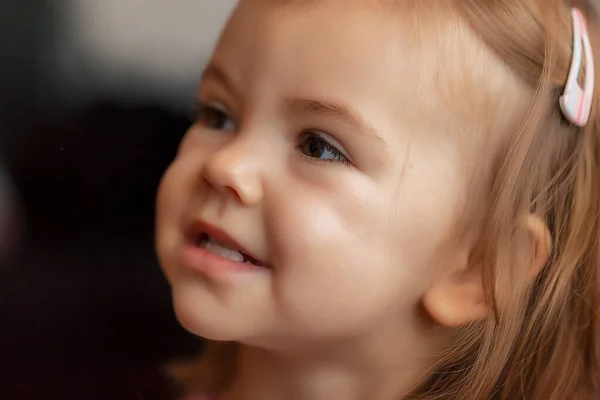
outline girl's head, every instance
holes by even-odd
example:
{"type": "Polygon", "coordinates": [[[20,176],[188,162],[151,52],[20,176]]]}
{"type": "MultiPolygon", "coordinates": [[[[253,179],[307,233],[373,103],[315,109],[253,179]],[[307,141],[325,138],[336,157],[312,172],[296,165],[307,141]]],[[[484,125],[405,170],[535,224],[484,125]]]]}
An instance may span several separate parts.
{"type": "MultiPolygon", "coordinates": [[[[571,5],[563,0],[428,0],[242,0],[232,16],[202,77],[197,121],[184,138],[177,157],[165,175],[158,195],[157,250],[172,290],[177,315],[187,330],[216,341],[233,341],[287,354],[370,354],[385,359],[423,385],[416,392],[435,398],[485,398],[496,392],[500,398],[564,399],[576,392],[598,390],[599,284],[600,141],[598,103],[594,101],[590,121],[584,130],[567,123],[558,104],[567,79],[572,52],[571,5]]],[[[578,4],[586,15],[593,46],[600,51],[595,13],[584,4],[578,4]]]]}

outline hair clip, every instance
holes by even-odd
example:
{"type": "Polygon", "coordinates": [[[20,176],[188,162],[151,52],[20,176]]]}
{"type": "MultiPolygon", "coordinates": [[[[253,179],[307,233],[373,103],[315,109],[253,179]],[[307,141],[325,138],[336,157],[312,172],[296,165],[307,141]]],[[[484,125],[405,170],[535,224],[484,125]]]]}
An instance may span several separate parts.
{"type": "Polygon", "coordinates": [[[560,99],[560,106],[563,114],[568,121],[579,127],[583,127],[587,124],[591,112],[592,100],[594,91],[595,77],[594,61],[593,54],[584,17],[579,9],[573,8],[571,12],[573,20],[573,54],[568,77],[563,94],[560,99]],[[586,66],[584,88],[579,85],[578,80],[582,63],[582,47],[585,54],[585,58],[586,66]]]}

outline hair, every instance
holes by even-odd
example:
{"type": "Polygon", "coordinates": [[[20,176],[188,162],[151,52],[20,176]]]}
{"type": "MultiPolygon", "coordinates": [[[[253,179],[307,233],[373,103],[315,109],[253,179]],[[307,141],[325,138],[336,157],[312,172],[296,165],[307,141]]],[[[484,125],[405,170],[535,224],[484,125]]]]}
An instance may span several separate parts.
{"type": "MultiPolygon", "coordinates": [[[[596,90],[590,121],[584,129],[565,122],[559,107],[559,98],[564,90],[571,58],[572,26],[568,4],[561,0],[464,0],[455,2],[460,14],[483,41],[507,66],[527,84],[533,96],[531,106],[519,127],[511,133],[494,175],[488,219],[480,245],[482,275],[488,303],[492,312],[489,318],[464,328],[461,337],[442,363],[421,388],[415,397],[435,399],[522,399],[551,400],[600,398],[600,271],[599,223],[600,205],[600,131],[599,96],[596,90]],[[548,261],[533,284],[524,291],[511,283],[518,218],[525,212],[535,213],[546,222],[552,236],[552,250],[548,261]]],[[[574,4],[586,14],[592,46],[600,51],[597,15],[589,3],[574,4]]]]}
{"type": "MultiPolygon", "coordinates": [[[[477,253],[487,300],[491,312],[489,317],[461,328],[458,340],[409,399],[579,400],[600,398],[600,88],[597,81],[589,123],[583,128],[576,127],[565,120],[559,107],[559,99],[564,89],[572,54],[572,24],[569,8],[580,7],[586,18],[592,46],[600,56],[600,25],[597,11],[588,0],[569,4],[565,0],[461,0],[448,1],[474,33],[522,82],[533,98],[525,114],[507,135],[505,146],[493,174],[489,208],[477,253]],[[525,213],[533,213],[545,221],[553,239],[549,259],[533,282],[524,289],[510,282],[514,274],[515,249],[519,236],[515,233],[519,218],[525,213]]],[[[211,344],[203,362],[196,367],[176,371],[190,383],[202,378],[211,389],[226,386],[233,377],[233,366],[220,371],[206,366],[220,365],[236,356],[233,344],[211,344]]]]}

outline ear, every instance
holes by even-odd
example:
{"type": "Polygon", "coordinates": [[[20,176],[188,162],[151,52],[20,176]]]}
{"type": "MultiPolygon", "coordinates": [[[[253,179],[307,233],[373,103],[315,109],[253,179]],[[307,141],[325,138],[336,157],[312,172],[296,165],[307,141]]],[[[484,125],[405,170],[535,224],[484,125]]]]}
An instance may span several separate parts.
{"type": "Polygon", "coordinates": [[[445,256],[442,269],[437,272],[431,285],[422,298],[422,305],[431,318],[438,324],[451,328],[459,327],[473,321],[484,318],[489,313],[485,301],[482,276],[475,253],[481,235],[480,224],[475,225],[459,241],[452,244],[445,256]]]}
{"type": "MultiPolygon", "coordinates": [[[[424,295],[422,299],[422,303],[425,309],[435,322],[447,327],[456,328],[486,317],[489,311],[485,298],[480,265],[471,265],[472,257],[462,257],[460,262],[451,265],[445,274],[440,275],[424,295]]],[[[516,284],[530,285],[540,272],[547,261],[551,251],[551,235],[544,221],[539,217],[532,214],[528,214],[519,220],[515,233],[518,239],[514,250],[518,252],[516,260],[521,265],[515,265],[515,274],[516,284]]]]}
{"type": "Polygon", "coordinates": [[[519,248],[522,253],[522,268],[519,269],[524,274],[515,274],[520,281],[519,283],[529,286],[535,280],[549,259],[552,249],[552,240],[550,232],[544,220],[538,216],[531,214],[527,214],[521,218],[517,227],[518,230],[519,248]]]}
{"type": "Polygon", "coordinates": [[[480,272],[470,270],[466,267],[436,281],[433,285],[425,294],[422,301],[424,307],[433,320],[443,326],[451,328],[457,328],[470,322],[484,318],[488,312],[488,308],[485,302],[483,286],[480,272]]]}

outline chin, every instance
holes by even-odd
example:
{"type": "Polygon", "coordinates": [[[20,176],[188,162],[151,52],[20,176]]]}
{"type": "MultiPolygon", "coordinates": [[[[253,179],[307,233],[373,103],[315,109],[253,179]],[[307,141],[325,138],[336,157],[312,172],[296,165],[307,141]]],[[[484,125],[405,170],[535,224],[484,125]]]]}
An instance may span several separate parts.
{"type": "Polygon", "coordinates": [[[243,327],[230,316],[230,313],[223,309],[212,299],[206,299],[205,296],[191,296],[173,291],[173,304],[176,317],[182,327],[194,335],[207,339],[217,341],[237,341],[244,337],[243,327]]]}

